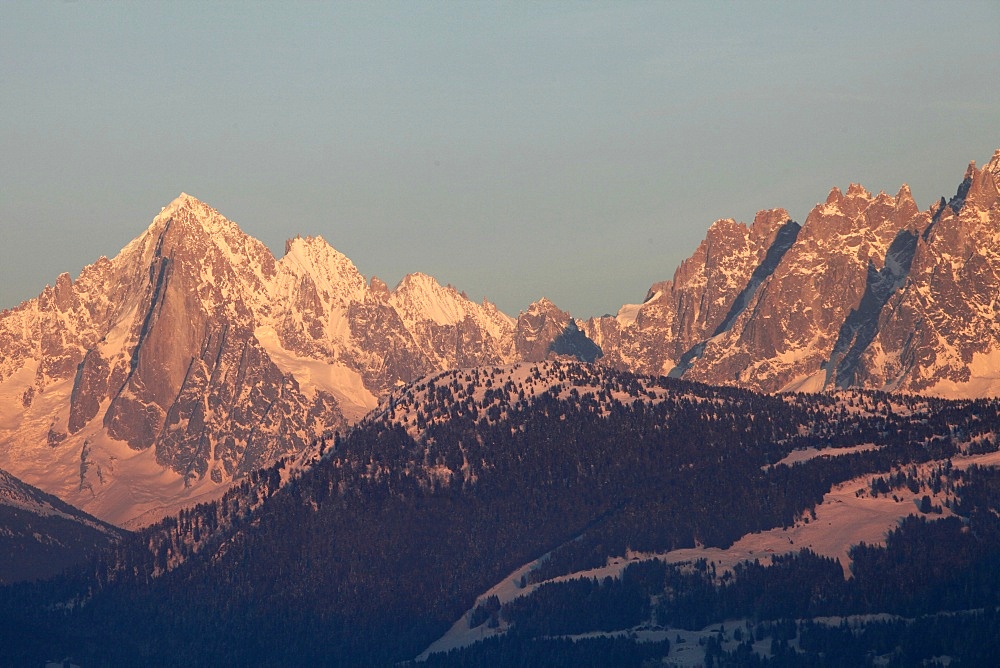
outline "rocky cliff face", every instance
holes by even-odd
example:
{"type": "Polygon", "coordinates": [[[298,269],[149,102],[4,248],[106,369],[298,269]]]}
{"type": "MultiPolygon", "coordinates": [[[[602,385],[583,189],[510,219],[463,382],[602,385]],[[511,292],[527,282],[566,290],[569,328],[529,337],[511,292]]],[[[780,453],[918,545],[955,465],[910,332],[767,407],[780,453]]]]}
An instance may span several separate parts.
{"type": "Polygon", "coordinates": [[[605,363],[647,374],[667,374],[680,364],[688,364],[706,340],[728,329],[753,298],[756,291],[797,236],[799,227],[783,209],[759,212],[751,226],[728,219],[718,221],[709,228],[706,238],[691,256],[676,270],[673,280],[653,284],[642,304],[623,306],[616,316],[589,320],[583,325],[584,332],[603,349],[605,363]]]}
{"type": "Polygon", "coordinates": [[[707,382],[733,382],[764,391],[805,388],[828,359],[841,327],[850,312],[858,307],[867,284],[869,266],[877,270],[884,265],[886,250],[897,233],[918,212],[905,186],[895,198],[882,193],[874,197],[860,186],[852,185],[845,195],[835,188],[825,202],[811,212],[794,242],[727,332],[707,342],[704,350],[684,377],[707,382]]]}
{"type": "Polygon", "coordinates": [[[1000,185],[1000,149],[981,170],[971,164],[955,197],[949,202],[942,201],[928,213],[929,221],[916,239],[912,265],[903,285],[878,316],[878,333],[860,358],[854,384],[954,396],[983,396],[1000,394],[1000,185]]]}
{"type": "Polygon", "coordinates": [[[1000,334],[996,302],[1000,266],[1000,150],[984,169],[971,164],[955,197],[920,213],[905,184],[895,197],[882,193],[874,196],[855,183],[845,193],[833,188],[826,201],[815,207],[800,230],[783,211],[761,212],[750,229],[730,221],[717,221],[692,257],[681,264],[672,281],[654,284],[643,304],[623,307],[617,317],[587,321],[585,331],[604,349],[603,363],[647,373],[663,373],[715,384],[735,384],[762,391],[817,390],[855,386],[957,396],[980,396],[1000,393],[1000,334]]]}
{"type": "Polygon", "coordinates": [[[320,238],[291,239],[281,260],[209,206],[183,193],[157,216],[146,231],[111,260],[103,259],[85,269],[75,283],[65,274],[38,297],[0,315],[0,465],[16,475],[106,519],[121,523],[140,513],[224,488],[230,481],[285,454],[299,452],[317,436],[344,427],[368,411],[391,388],[433,371],[464,366],[505,363],[514,360],[515,322],[488,303],[476,304],[425,275],[409,275],[392,291],[375,278],[368,282],[349,260],[320,238]]]}
{"type": "Polygon", "coordinates": [[[601,349],[580,330],[577,323],[568,312],[563,311],[545,297],[530,305],[528,309],[519,314],[514,333],[514,352],[517,360],[535,362],[551,359],[575,359],[588,362],[596,361],[601,355],[601,349]]]}

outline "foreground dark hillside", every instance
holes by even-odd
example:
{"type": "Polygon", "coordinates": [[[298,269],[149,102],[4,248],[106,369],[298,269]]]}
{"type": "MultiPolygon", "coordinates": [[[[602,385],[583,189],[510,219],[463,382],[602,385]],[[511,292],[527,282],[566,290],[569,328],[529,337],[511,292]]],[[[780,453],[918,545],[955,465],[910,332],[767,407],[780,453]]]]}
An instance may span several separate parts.
{"type": "Polygon", "coordinates": [[[123,532],[115,527],[106,524],[0,470],[0,584],[40,579],[55,576],[65,569],[87,561],[119,540],[123,532]]]}
{"type": "MultiPolygon", "coordinates": [[[[833,484],[871,473],[887,486],[917,483],[897,475],[901,466],[946,459],[963,449],[995,450],[1000,426],[1000,404],[991,401],[955,402],[874,394],[770,396],[570,364],[549,363],[443,373],[404,388],[352,431],[317,444],[322,455],[313,465],[293,471],[287,462],[255,474],[220,502],[200,506],[137,535],[131,545],[75,575],[43,585],[11,587],[0,591],[0,656],[16,666],[67,655],[87,664],[229,665],[356,664],[386,665],[414,658],[472,606],[478,596],[518,567],[552,551],[539,578],[577,572],[633,550],[653,553],[697,545],[726,547],[746,533],[793,524],[818,503],[833,484]],[[869,444],[878,448],[786,466],[775,464],[794,450],[809,447],[835,448],[869,444]]],[[[780,617],[802,614],[792,600],[758,608],[721,588],[716,579],[685,576],[671,583],[678,606],[661,613],[675,625],[732,614],[780,617]],[[682,603],[706,608],[684,619],[682,603]],[[716,597],[735,596],[738,603],[714,603],[716,597]]],[[[550,637],[588,630],[558,619],[581,609],[573,594],[532,622],[514,608],[502,613],[520,647],[544,648],[550,637]]],[[[974,524],[967,558],[956,561],[963,589],[976,591],[976,607],[996,605],[994,580],[980,578],[979,565],[997,554],[996,534],[988,524],[974,524]]],[[[647,618],[671,576],[656,570],[637,591],[637,619],[647,618]]],[[[976,481],[978,493],[958,515],[988,517],[996,498],[993,478],[976,481]]],[[[883,598],[865,602],[864,612],[895,606],[897,594],[914,576],[904,558],[898,587],[887,585],[883,598]]],[[[839,592],[833,584],[829,612],[860,610],[859,594],[839,592]]],[[[623,665],[651,649],[631,642],[606,648],[623,665]]],[[[745,583],[784,577],[778,564],[765,575],[745,570],[745,583]]],[[[974,606],[960,593],[952,600],[929,597],[954,610],[974,606]]],[[[943,529],[969,534],[959,521],[943,529]]],[[[490,664],[488,653],[467,660],[490,664]]],[[[611,626],[628,628],[630,617],[611,626]]]]}

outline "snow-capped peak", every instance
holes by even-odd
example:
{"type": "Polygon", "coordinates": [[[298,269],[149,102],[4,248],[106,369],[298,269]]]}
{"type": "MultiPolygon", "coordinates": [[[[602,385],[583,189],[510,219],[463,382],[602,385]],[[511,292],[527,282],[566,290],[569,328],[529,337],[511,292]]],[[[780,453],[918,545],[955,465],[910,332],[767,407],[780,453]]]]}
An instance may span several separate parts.
{"type": "MultiPolygon", "coordinates": [[[[226,238],[229,245],[238,245],[251,238],[242,231],[236,223],[228,219],[215,209],[197,198],[186,193],[182,192],[164,208],[160,212],[152,221],[149,230],[153,231],[169,220],[172,224],[197,225],[211,237],[216,239],[226,238]]],[[[259,245],[263,245],[253,239],[259,245]]]]}
{"type": "Polygon", "coordinates": [[[514,320],[499,313],[493,305],[485,302],[481,305],[475,303],[451,286],[442,286],[432,277],[423,273],[418,272],[405,275],[390,295],[390,303],[407,323],[415,323],[429,320],[440,326],[455,325],[471,316],[494,337],[499,338],[513,326],[514,320]]]}
{"type": "Polygon", "coordinates": [[[354,293],[359,294],[363,288],[364,280],[354,263],[345,255],[334,248],[321,235],[303,237],[297,236],[286,241],[284,257],[279,261],[282,265],[299,267],[294,273],[309,272],[322,275],[327,275],[332,279],[351,282],[354,293]]]}
{"type": "Polygon", "coordinates": [[[398,310],[405,321],[414,322],[430,320],[439,325],[454,325],[462,321],[469,314],[472,303],[460,295],[454,288],[441,286],[434,278],[419,272],[406,275],[392,291],[390,299],[391,304],[398,310]]]}
{"type": "Polygon", "coordinates": [[[195,211],[208,208],[208,206],[196,198],[182,191],[178,196],[165,206],[161,208],[160,214],[155,218],[160,218],[167,219],[182,211],[195,211]]]}
{"type": "Polygon", "coordinates": [[[543,296],[528,306],[527,313],[535,313],[546,312],[558,308],[553,302],[546,297],[543,296]]]}

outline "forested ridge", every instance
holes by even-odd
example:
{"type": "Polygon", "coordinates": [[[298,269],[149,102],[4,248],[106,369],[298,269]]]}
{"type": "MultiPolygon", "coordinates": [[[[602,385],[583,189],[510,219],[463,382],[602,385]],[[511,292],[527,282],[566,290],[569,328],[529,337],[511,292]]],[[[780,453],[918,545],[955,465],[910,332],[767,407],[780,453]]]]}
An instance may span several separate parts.
{"type": "MultiPolygon", "coordinates": [[[[957,402],[854,391],[837,395],[764,395],[563,362],[445,372],[402,389],[350,432],[331,434],[316,444],[314,460],[303,467],[286,460],[254,474],[220,500],[195,507],[133,536],[90,566],[51,582],[0,589],[2,663],[16,665],[69,655],[88,665],[167,665],[333,663],[383,666],[414,658],[475,603],[476,597],[521,565],[552,553],[530,576],[536,583],[601,565],[626,551],[659,552],[699,545],[726,547],[746,533],[791,525],[808,513],[836,483],[870,475],[869,495],[930,490],[933,484],[953,486],[954,519],[905,522],[884,547],[859,546],[853,553],[855,578],[845,581],[837,563],[805,552],[778,559],[769,567],[749,564],[723,580],[704,565],[682,568],[658,562],[627,568],[621,579],[544,584],[529,596],[482,615],[482,624],[501,621],[511,629],[505,637],[450,655],[457,665],[484,665],[497,656],[571,656],[564,637],[593,630],[627,630],[637,625],[688,628],[739,615],[756,621],[883,611],[918,617],[942,610],[993,609],[997,602],[991,570],[1000,544],[995,526],[998,484],[992,469],[954,470],[943,463],[962,452],[994,452],[1000,432],[1000,404],[994,401],[957,402]],[[861,446],[873,448],[789,465],[778,463],[796,449],[861,446]],[[937,475],[918,477],[917,465],[941,461],[937,475]],[[914,577],[930,588],[914,590],[914,577]]],[[[593,644],[614,665],[640,664],[670,649],[626,640],[593,644]]],[[[796,641],[824,643],[822,631],[811,630],[796,641]]],[[[708,656],[737,661],[720,647],[708,656]]]]}

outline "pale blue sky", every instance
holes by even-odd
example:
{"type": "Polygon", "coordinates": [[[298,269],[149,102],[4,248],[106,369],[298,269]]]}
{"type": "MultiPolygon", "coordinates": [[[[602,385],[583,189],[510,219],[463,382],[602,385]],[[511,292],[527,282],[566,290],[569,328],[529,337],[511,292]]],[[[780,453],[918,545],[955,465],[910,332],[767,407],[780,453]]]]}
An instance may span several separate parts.
{"type": "Polygon", "coordinates": [[[63,270],[74,275],[102,255],[111,256],[144,230],[158,210],[183,190],[209,203],[280,254],[291,235],[321,235],[359,267],[393,285],[406,273],[422,271],[514,314],[542,295],[580,317],[616,311],[622,303],[641,301],[651,283],[669,278],[718,217],[751,221],[757,209],[783,207],[800,223],[831,188],[859,181],[875,193],[909,183],[920,208],[954,192],[970,159],[982,164],[1000,144],[1000,2],[503,3],[443,2],[358,3],[10,2],[0,3],[0,309],[36,295],[63,270]]]}

